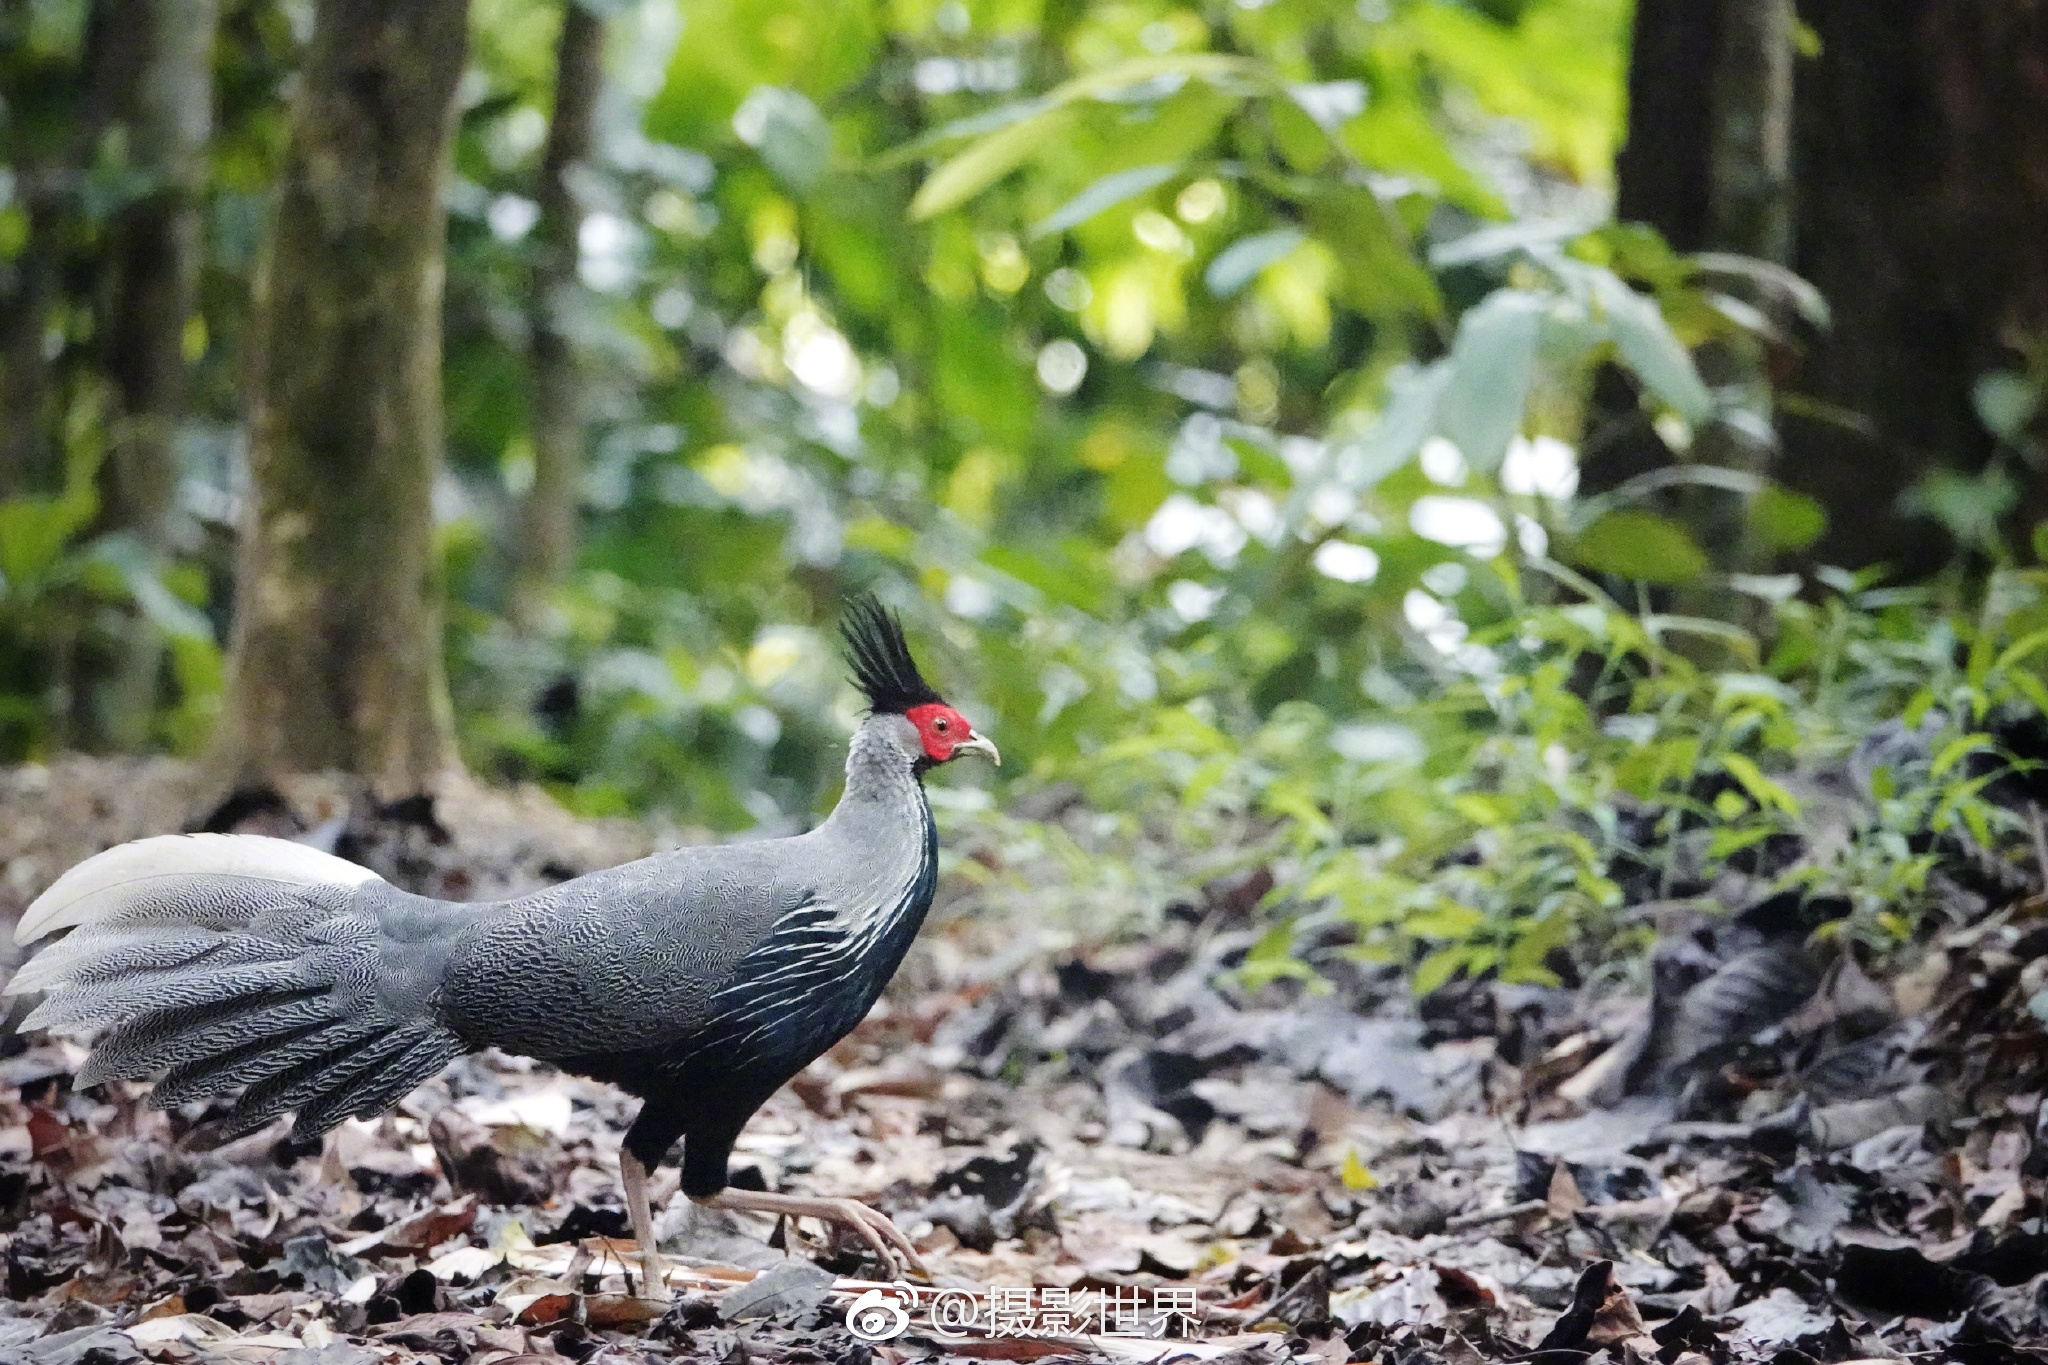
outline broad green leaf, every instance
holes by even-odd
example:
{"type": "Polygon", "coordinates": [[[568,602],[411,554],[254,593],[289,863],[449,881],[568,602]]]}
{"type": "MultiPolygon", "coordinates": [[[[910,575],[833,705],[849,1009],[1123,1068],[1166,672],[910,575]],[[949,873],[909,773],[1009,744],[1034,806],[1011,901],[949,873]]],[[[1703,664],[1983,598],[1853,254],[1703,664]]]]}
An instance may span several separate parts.
{"type": "Polygon", "coordinates": [[[1071,228],[1118,204],[1158,187],[1181,172],[1180,165],[1169,163],[1136,167],[1104,176],[1087,187],[1031,229],[1031,236],[1040,237],[1071,228]]]}
{"type": "Polygon", "coordinates": [[[1056,107],[1004,127],[974,143],[935,170],[920,187],[908,207],[911,220],[920,222],[961,204],[1019,167],[1030,156],[1057,140],[1071,121],[1071,111],[1056,107]]]}
{"type": "Polygon", "coordinates": [[[2017,447],[2025,440],[2028,426],[2040,404],[2042,391],[2021,374],[2004,370],[1982,375],[1973,386],[1971,396],[1974,409],[1985,428],[2001,441],[2017,447]]]}
{"type": "Polygon", "coordinates": [[[1056,102],[1047,95],[1000,105],[970,116],[951,121],[915,139],[892,148],[872,158],[868,164],[873,171],[889,170],[920,159],[941,147],[981,136],[1029,119],[1054,107],[1056,102]]]}
{"type": "Polygon", "coordinates": [[[831,152],[831,131],[814,103],[798,91],[776,86],[761,86],[750,92],[733,117],[734,127],[743,142],[759,151],[764,162],[787,187],[800,194],[810,190],[824,170],[831,152]]]}
{"type": "Polygon", "coordinates": [[[1521,424],[1533,376],[1540,319],[1544,310],[1544,299],[1527,291],[1505,288],[1490,295],[1462,316],[1450,356],[1451,376],[1438,406],[1437,429],[1461,449],[1469,466],[1487,474],[1497,469],[1521,424]]]}
{"type": "Polygon", "coordinates": [[[1354,491],[1363,492],[1373,487],[1412,459],[1432,429],[1440,399],[1452,375],[1448,361],[1437,361],[1419,371],[1398,372],[1390,382],[1391,397],[1377,424],[1362,439],[1342,445],[1333,452],[1332,467],[1336,478],[1354,491]]]}
{"type": "Polygon", "coordinates": [[[1550,218],[1534,217],[1503,224],[1487,225],[1429,250],[1430,264],[1440,269],[1494,259],[1519,252],[1525,252],[1549,256],[1554,248],[1583,235],[1598,225],[1596,220],[1585,218],[1550,218]]]}
{"type": "Polygon", "coordinates": [[[1287,227],[1254,234],[1235,241],[1212,260],[1204,275],[1209,292],[1219,299],[1234,296],[1267,268],[1286,256],[1305,240],[1305,234],[1297,228],[1287,227]]]}
{"type": "Polygon", "coordinates": [[[1284,162],[1292,169],[1304,173],[1315,173],[1328,163],[1335,149],[1327,132],[1291,98],[1279,98],[1268,102],[1266,106],[1272,126],[1274,141],[1284,162]]]}
{"type": "Polygon", "coordinates": [[[1774,551],[1796,551],[1811,545],[1826,530],[1828,518],[1825,509],[1813,498],[1775,484],[1765,484],[1751,501],[1748,513],[1751,526],[1765,547],[1774,551]]]}
{"type": "Polygon", "coordinates": [[[1308,238],[1296,227],[1275,227],[1271,230],[1242,237],[1219,252],[1202,275],[1202,280],[1216,299],[1228,299],[1308,238]]]}
{"type": "Polygon", "coordinates": [[[1675,336],[1654,298],[1636,292],[1609,270],[1594,268],[1588,270],[1595,300],[1606,319],[1610,336],[1623,363],[1640,379],[1649,392],[1696,428],[1712,416],[1712,399],[1685,345],[1675,336]]]}
{"type": "Polygon", "coordinates": [[[8,589],[19,592],[57,563],[66,545],[88,523],[97,506],[91,495],[68,494],[56,497],[19,497],[0,502],[0,576],[8,589]]]}
{"type": "Polygon", "coordinates": [[[1396,207],[1367,187],[1342,183],[1323,176],[1301,203],[1312,233],[1335,253],[1344,271],[1340,297],[1367,317],[1402,320],[1404,326],[1418,314],[1425,318],[1438,318],[1446,310],[1434,278],[1414,253],[1396,207]]]}
{"type": "Polygon", "coordinates": [[[1416,967],[1412,981],[1412,988],[1416,995],[1425,995],[1446,984],[1467,965],[1470,949],[1465,945],[1460,944],[1439,949],[1429,955],[1416,967]]]}
{"type": "Polygon", "coordinates": [[[1676,585],[1691,582],[1707,570],[1710,561],[1686,529],[1677,523],[1654,513],[1626,509],[1607,512],[1570,543],[1569,556],[1574,563],[1599,572],[1653,584],[1676,585]]]}

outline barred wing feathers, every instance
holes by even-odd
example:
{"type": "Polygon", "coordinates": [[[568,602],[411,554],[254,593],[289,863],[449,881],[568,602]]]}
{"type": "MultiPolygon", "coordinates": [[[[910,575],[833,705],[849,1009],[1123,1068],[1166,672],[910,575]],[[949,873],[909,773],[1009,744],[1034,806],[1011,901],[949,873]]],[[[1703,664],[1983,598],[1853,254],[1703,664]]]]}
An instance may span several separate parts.
{"type": "Polygon", "coordinates": [[[452,1028],[475,1043],[552,1061],[671,1047],[693,1038],[706,1026],[718,992],[783,919],[816,900],[802,838],[684,848],[573,880],[466,922],[455,936],[436,1007],[452,1028]]]}
{"type": "Polygon", "coordinates": [[[368,1116],[388,1107],[470,1046],[434,1016],[431,1006],[453,933],[467,909],[405,894],[355,864],[289,841],[250,836],[190,835],[145,839],[101,853],[67,872],[24,912],[15,937],[26,944],[65,928],[70,935],[39,953],[6,985],[7,994],[47,993],[21,1026],[98,1034],[78,1084],[163,1075],[153,1098],[163,1106],[241,1090],[229,1126],[248,1132],[286,1111],[298,1111],[298,1131],[316,1135],[352,1115],[368,1116]]]}

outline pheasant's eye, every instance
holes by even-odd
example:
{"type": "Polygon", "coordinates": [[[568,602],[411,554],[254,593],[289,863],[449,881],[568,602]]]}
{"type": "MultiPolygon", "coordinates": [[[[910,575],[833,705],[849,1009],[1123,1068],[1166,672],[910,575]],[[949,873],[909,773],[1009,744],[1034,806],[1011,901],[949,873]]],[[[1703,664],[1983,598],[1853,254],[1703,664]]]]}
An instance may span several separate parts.
{"type": "Polygon", "coordinates": [[[944,733],[948,731],[950,727],[949,721],[942,717],[934,720],[933,726],[937,732],[944,733]]]}

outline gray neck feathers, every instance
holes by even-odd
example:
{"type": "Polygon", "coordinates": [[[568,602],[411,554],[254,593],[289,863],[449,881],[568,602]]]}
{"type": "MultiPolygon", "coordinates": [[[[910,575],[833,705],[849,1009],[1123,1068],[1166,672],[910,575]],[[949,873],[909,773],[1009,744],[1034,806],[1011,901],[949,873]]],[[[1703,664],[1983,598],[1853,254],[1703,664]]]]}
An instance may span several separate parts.
{"type": "Polygon", "coordinates": [[[837,807],[811,836],[827,847],[830,862],[843,878],[833,896],[844,913],[862,916],[883,914],[895,909],[918,876],[926,851],[927,803],[913,763],[917,742],[914,728],[899,715],[875,715],[863,721],[853,736],[846,764],[847,782],[837,807]]]}

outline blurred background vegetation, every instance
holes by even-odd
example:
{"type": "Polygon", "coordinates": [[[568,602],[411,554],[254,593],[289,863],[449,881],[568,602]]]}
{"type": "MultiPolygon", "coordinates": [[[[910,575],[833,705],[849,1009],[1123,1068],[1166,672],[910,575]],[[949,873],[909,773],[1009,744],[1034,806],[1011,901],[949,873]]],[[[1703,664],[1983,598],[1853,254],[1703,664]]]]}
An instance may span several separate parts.
{"type": "Polygon", "coordinates": [[[853,703],[831,645],[838,602],[868,586],[902,609],[931,671],[1009,759],[993,792],[944,783],[949,820],[1065,811],[1164,837],[1204,865],[1280,860],[1257,971],[1294,973],[1297,935],[1334,922],[1363,950],[1414,962],[1423,987],[1465,972],[1550,980],[1571,940],[1611,941],[1626,904],[1711,893],[1731,871],[1846,901],[1849,930],[1881,943],[1908,935],[1926,901],[1930,838],[2030,849],[2026,818],[1986,795],[2048,703],[2048,537],[2048,11],[1991,0],[1808,0],[1242,0],[0,0],[0,761],[162,750],[212,763],[223,787],[340,766],[401,794],[457,763],[487,782],[537,782],[583,814],[657,813],[721,831],[799,827],[831,799],[853,703]],[[1825,790],[1859,741],[1885,728],[1920,741],[1869,754],[1851,816],[1825,790]],[[1773,861],[1786,835],[1823,854],[1773,861]]]}

